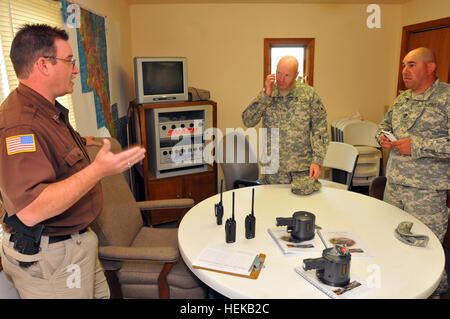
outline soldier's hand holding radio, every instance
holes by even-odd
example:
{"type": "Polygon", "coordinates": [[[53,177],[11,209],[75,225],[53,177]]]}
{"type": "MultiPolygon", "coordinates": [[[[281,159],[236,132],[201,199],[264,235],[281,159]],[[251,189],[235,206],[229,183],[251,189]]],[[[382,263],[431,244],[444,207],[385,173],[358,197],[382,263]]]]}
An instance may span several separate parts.
{"type": "Polygon", "coordinates": [[[390,148],[392,147],[392,143],[387,136],[383,133],[380,136],[378,141],[380,145],[384,148],[390,148]]]}
{"type": "Polygon", "coordinates": [[[387,131],[381,131],[383,132],[380,136],[379,140],[379,144],[384,148],[389,148],[394,147],[400,154],[405,155],[411,155],[411,139],[409,138],[402,139],[398,140],[391,132],[387,131]]]}
{"type": "Polygon", "coordinates": [[[411,139],[409,138],[404,138],[406,139],[401,139],[394,142],[392,142],[392,145],[400,154],[405,155],[411,155],[411,139]]]}
{"type": "Polygon", "coordinates": [[[272,96],[273,88],[275,81],[275,74],[270,74],[266,77],[265,84],[265,94],[268,96],[272,96]]]}

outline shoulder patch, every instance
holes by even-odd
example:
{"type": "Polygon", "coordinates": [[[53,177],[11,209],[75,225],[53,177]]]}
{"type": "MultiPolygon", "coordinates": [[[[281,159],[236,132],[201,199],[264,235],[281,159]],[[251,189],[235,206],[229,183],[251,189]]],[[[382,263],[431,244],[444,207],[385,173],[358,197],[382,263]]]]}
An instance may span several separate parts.
{"type": "Polygon", "coordinates": [[[25,135],[20,135],[8,137],[7,136],[6,141],[7,155],[11,155],[24,152],[35,152],[36,148],[34,134],[27,134],[25,135]]]}

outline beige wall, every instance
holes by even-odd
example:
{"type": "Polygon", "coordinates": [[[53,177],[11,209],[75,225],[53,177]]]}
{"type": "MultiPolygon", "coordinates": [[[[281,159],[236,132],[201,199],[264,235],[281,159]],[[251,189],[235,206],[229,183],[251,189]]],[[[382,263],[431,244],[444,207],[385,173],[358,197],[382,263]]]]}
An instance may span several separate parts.
{"type": "Polygon", "coordinates": [[[364,115],[366,119],[377,122],[381,120],[383,113],[383,105],[390,104],[395,96],[396,77],[401,31],[401,5],[381,5],[381,29],[368,29],[366,25],[366,5],[341,5],[323,4],[317,5],[279,4],[192,4],[188,5],[130,5],[133,56],[185,56],[188,60],[189,85],[210,90],[212,99],[218,102],[218,128],[243,126],[240,116],[246,106],[262,87],[263,39],[273,37],[315,37],[315,63],[314,84],[328,111],[328,123],[337,118],[351,115],[358,111],[364,115]]]}
{"type": "Polygon", "coordinates": [[[410,25],[432,20],[448,17],[450,14],[450,1],[446,0],[412,0],[412,1],[405,3],[402,8],[402,26],[410,25]]]}
{"type": "MultiPolygon", "coordinates": [[[[446,0],[414,0],[403,4],[381,5],[381,29],[367,29],[366,24],[366,4],[228,4],[128,5],[126,0],[75,0],[80,5],[97,13],[105,15],[109,21],[113,21],[115,28],[109,36],[119,43],[120,54],[114,53],[120,60],[118,78],[112,79],[112,86],[120,89],[125,101],[134,99],[134,81],[132,56],[184,56],[188,58],[189,85],[211,90],[212,99],[218,102],[218,125],[220,129],[243,126],[240,117],[241,112],[262,86],[263,41],[264,37],[315,37],[316,41],[314,85],[327,108],[329,124],[336,118],[351,115],[358,111],[371,121],[379,122],[383,115],[383,106],[391,103],[395,95],[402,26],[445,17],[444,13],[450,11],[450,2],[446,0]]],[[[122,114],[128,105],[121,105],[122,114]]]]}
{"type": "MultiPolygon", "coordinates": [[[[314,37],[316,41],[314,84],[328,111],[328,123],[338,118],[352,115],[358,111],[368,120],[378,122],[382,119],[385,104],[391,104],[395,96],[401,37],[401,30],[403,26],[446,17],[450,11],[450,2],[446,0],[414,0],[401,4],[381,5],[381,29],[370,29],[366,28],[367,4],[348,4],[344,5],[328,4],[244,4],[128,5],[126,0],[74,0],[84,7],[107,17],[114,27],[108,36],[119,44],[120,54],[107,52],[120,59],[118,77],[111,79],[111,87],[120,89],[126,103],[134,97],[134,78],[132,60],[133,56],[184,56],[188,58],[189,85],[210,90],[212,99],[218,102],[218,125],[220,129],[242,126],[241,112],[262,87],[263,39],[271,37],[314,37]]],[[[80,123],[81,127],[88,121],[85,117],[80,123]]],[[[85,130],[86,134],[92,134],[90,130],[85,130]]]]}

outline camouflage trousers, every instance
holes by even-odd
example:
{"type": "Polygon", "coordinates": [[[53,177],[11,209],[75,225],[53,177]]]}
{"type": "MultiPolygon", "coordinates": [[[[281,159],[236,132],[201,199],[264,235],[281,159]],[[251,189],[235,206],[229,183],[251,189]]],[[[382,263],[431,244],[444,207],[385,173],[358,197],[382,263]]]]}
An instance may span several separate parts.
{"type": "MultiPolygon", "coordinates": [[[[447,195],[447,190],[442,190],[420,189],[413,187],[405,186],[397,184],[393,184],[387,181],[384,193],[384,201],[401,209],[409,213],[418,219],[430,228],[442,243],[447,229],[449,214],[446,203],[447,195]]],[[[443,277],[437,289],[433,294],[435,295],[445,293],[449,288],[447,279],[447,275],[444,269],[443,277]]]]}
{"type": "Polygon", "coordinates": [[[309,170],[307,171],[281,172],[274,174],[270,174],[264,175],[263,180],[263,184],[291,184],[291,191],[298,195],[308,195],[316,191],[320,190],[321,186],[320,182],[309,176],[309,170]]]}

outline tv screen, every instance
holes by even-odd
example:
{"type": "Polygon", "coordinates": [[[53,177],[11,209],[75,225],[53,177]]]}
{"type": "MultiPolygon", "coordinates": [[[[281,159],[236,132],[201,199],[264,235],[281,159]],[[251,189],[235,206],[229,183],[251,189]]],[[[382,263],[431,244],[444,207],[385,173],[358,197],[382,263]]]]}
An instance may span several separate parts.
{"type": "Polygon", "coordinates": [[[138,103],[158,103],[184,101],[188,100],[186,64],[186,58],[135,58],[135,73],[136,99],[138,103]]]}
{"type": "Polygon", "coordinates": [[[182,62],[143,62],[142,67],[144,82],[144,95],[164,94],[183,93],[183,66],[182,62]]]}

